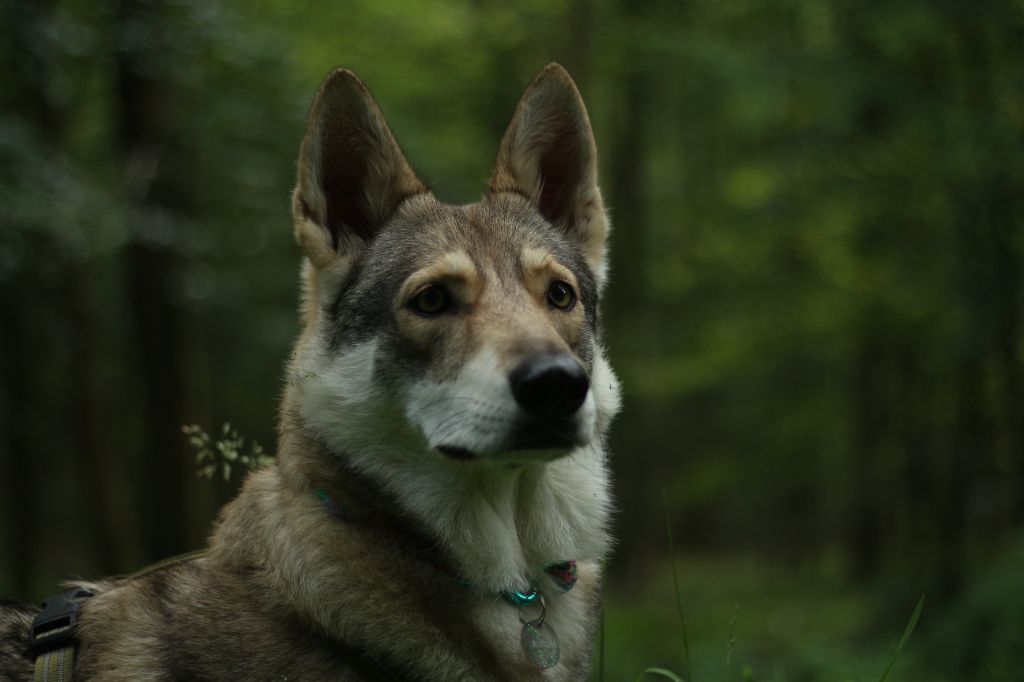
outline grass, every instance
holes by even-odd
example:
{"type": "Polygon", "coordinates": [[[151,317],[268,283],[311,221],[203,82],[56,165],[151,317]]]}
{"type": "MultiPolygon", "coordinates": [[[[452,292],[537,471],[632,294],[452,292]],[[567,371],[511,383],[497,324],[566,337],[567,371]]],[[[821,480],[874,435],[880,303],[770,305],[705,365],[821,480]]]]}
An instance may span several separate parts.
{"type": "Polygon", "coordinates": [[[662,488],[661,493],[665,517],[665,521],[668,541],[669,553],[672,569],[673,584],[675,592],[675,598],[681,627],[684,659],[683,661],[684,679],[688,681],[692,680],[691,674],[689,641],[679,585],[677,566],[668,504],[665,490],[662,488]]]}
{"type": "Polygon", "coordinates": [[[603,678],[595,661],[595,679],[647,681],[677,677],[685,682],[734,682],[738,680],[793,682],[1018,682],[1024,678],[1024,580],[1024,536],[980,558],[966,573],[963,592],[937,600],[930,597],[928,614],[924,617],[925,597],[914,606],[907,600],[905,582],[891,578],[860,588],[848,581],[839,552],[826,552],[783,563],[778,557],[768,558],[763,554],[674,552],[672,559],[645,557],[628,566],[611,564],[603,614],[603,678]],[[685,599],[688,654],[680,644],[680,607],[685,599]],[[912,611],[902,635],[897,639],[904,613],[912,611]],[[690,679],[681,674],[685,662],[690,664],[690,679]],[[892,594],[905,596],[893,604],[892,594]]]}
{"type": "Polygon", "coordinates": [[[662,668],[651,667],[644,670],[636,679],[636,682],[649,675],[654,676],[659,676],[673,681],[674,682],[684,682],[682,678],[681,678],[672,671],[662,668]]]}
{"type": "Polygon", "coordinates": [[[681,682],[727,682],[734,679],[797,682],[825,679],[841,682],[887,682],[920,619],[926,597],[921,596],[893,653],[884,639],[866,636],[872,629],[876,600],[825,571],[802,576],[784,567],[764,565],[755,558],[719,557],[690,560],[681,583],[665,491],[662,495],[669,552],[668,563],[639,584],[611,586],[601,615],[596,680],[661,678],[681,682]],[[716,656],[701,655],[699,665],[693,661],[683,595],[693,595],[690,614],[699,625],[694,650],[704,653],[725,645],[724,667],[716,656]],[[725,625],[720,618],[722,601],[728,598],[733,602],[731,617],[725,625]],[[740,601],[744,602],[750,625],[747,631],[739,632],[740,601]],[[675,607],[676,626],[664,606],[672,601],[675,607]],[[672,595],[665,594],[666,572],[671,574],[672,595]],[[733,670],[734,659],[745,659],[738,675],[733,670]]]}
{"type": "Polygon", "coordinates": [[[920,617],[925,601],[925,595],[922,595],[907,625],[895,652],[886,667],[879,681],[880,682],[886,682],[886,681],[893,666],[903,651],[920,617]]]}
{"type": "Polygon", "coordinates": [[[919,601],[894,652],[892,635],[885,635],[885,624],[877,621],[879,598],[869,591],[858,589],[824,573],[817,575],[764,564],[756,556],[686,556],[682,571],[670,561],[651,567],[650,572],[627,584],[613,579],[606,596],[602,653],[603,665],[594,672],[598,680],[680,679],[684,682],[725,682],[735,680],[866,682],[897,682],[924,679],[915,668],[916,660],[906,660],[908,643],[921,615],[924,599],[919,601]],[[687,647],[680,642],[682,596],[686,596],[687,647]],[[676,600],[675,581],[681,597],[676,600]],[[737,601],[744,615],[740,619],[737,601]]]}

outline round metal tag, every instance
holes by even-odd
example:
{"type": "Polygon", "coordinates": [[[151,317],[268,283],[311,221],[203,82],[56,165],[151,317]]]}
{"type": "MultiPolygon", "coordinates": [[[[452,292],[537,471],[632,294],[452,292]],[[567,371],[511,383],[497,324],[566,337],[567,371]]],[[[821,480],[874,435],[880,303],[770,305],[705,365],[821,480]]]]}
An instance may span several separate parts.
{"type": "Polygon", "coordinates": [[[558,639],[552,627],[541,618],[523,624],[521,634],[521,646],[528,659],[540,668],[545,669],[553,667],[560,661],[560,649],[558,639]]]}

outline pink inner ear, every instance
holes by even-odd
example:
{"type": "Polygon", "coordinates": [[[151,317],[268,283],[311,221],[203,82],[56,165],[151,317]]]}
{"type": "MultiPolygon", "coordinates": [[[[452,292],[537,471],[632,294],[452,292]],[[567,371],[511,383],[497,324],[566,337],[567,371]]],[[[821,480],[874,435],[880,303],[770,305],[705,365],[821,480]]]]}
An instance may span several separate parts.
{"type": "Polygon", "coordinates": [[[344,126],[339,126],[333,130],[325,130],[320,173],[320,180],[326,202],[326,223],[332,237],[333,245],[337,249],[340,231],[345,230],[361,239],[368,240],[373,234],[372,221],[366,210],[363,188],[367,178],[367,160],[365,156],[366,144],[359,141],[360,133],[344,126]],[[358,153],[362,146],[364,153],[358,153]]]}
{"type": "Polygon", "coordinates": [[[346,229],[361,240],[368,241],[373,234],[373,228],[362,199],[362,184],[366,179],[367,165],[366,160],[347,154],[334,152],[330,150],[326,151],[324,165],[321,171],[321,180],[327,205],[327,225],[331,232],[331,239],[337,249],[340,230],[346,229]]]}
{"type": "MultiPolygon", "coordinates": [[[[365,242],[370,241],[402,201],[409,196],[426,190],[409,167],[372,97],[351,72],[337,70],[328,77],[317,96],[303,148],[306,173],[301,176],[301,181],[317,183],[319,192],[310,194],[323,197],[322,225],[331,236],[331,245],[336,250],[351,238],[365,242]]],[[[308,212],[311,206],[307,200],[299,209],[308,212]]]]}
{"type": "Polygon", "coordinates": [[[541,182],[540,196],[538,198],[538,209],[543,216],[553,224],[564,223],[565,228],[571,227],[574,217],[574,195],[583,179],[583,163],[578,132],[569,120],[561,120],[550,146],[541,157],[539,170],[541,182]]]}

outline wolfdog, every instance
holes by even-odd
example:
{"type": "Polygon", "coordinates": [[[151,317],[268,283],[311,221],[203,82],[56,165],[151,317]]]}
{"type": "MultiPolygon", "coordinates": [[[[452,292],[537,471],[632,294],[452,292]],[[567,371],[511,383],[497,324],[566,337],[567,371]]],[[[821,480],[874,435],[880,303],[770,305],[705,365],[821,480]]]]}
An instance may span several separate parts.
{"type": "Polygon", "coordinates": [[[0,608],[0,678],[31,680],[36,652],[47,649],[51,628],[64,624],[61,646],[73,646],[59,663],[78,680],[581,680],[588,674],[600,606],[602,563],[609,551],[610,497],[604,439],[621,397],[601,342],[599,299],[606,276],[607,219],[597,181],[596,147],[585,106],[568,72],[555,63],[543,69],[522,96],[499,148],[496,163],[480,202],[459,207],[439,202],[410,168],[373,98],[352,71],[340,69],[328,75],[313,101],[298,161],[298,180],[292,201],[295,235],[303,253],[300,333],[287,369],[275,464],[249,475],[237,497],[222,510],[205,552],[126,578],[69,583],[56,622],[29,606],[0,608]]]}

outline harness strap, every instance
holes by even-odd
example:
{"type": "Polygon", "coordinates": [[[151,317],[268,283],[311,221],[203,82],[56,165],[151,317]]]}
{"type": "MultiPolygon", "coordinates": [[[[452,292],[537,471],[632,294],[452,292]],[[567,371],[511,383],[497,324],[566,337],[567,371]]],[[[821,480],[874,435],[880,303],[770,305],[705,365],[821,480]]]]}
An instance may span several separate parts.
{"type": "Polygon", "coordinates": [[[34,682],[72,682],[73,677],[76,642],[74,628],[77,621],[81,601],[93,595],[90,591],[76,588],[54,595],[43,602],[41,611],[33,620],[28,648],[35,656],[34,682]]]}
{"type": "Polygon", "coordinates": [[[72,645],[42,653],[35,659],[34,682],[73,682],[73,676],[75,652],[76,646],[72,645]]]}

